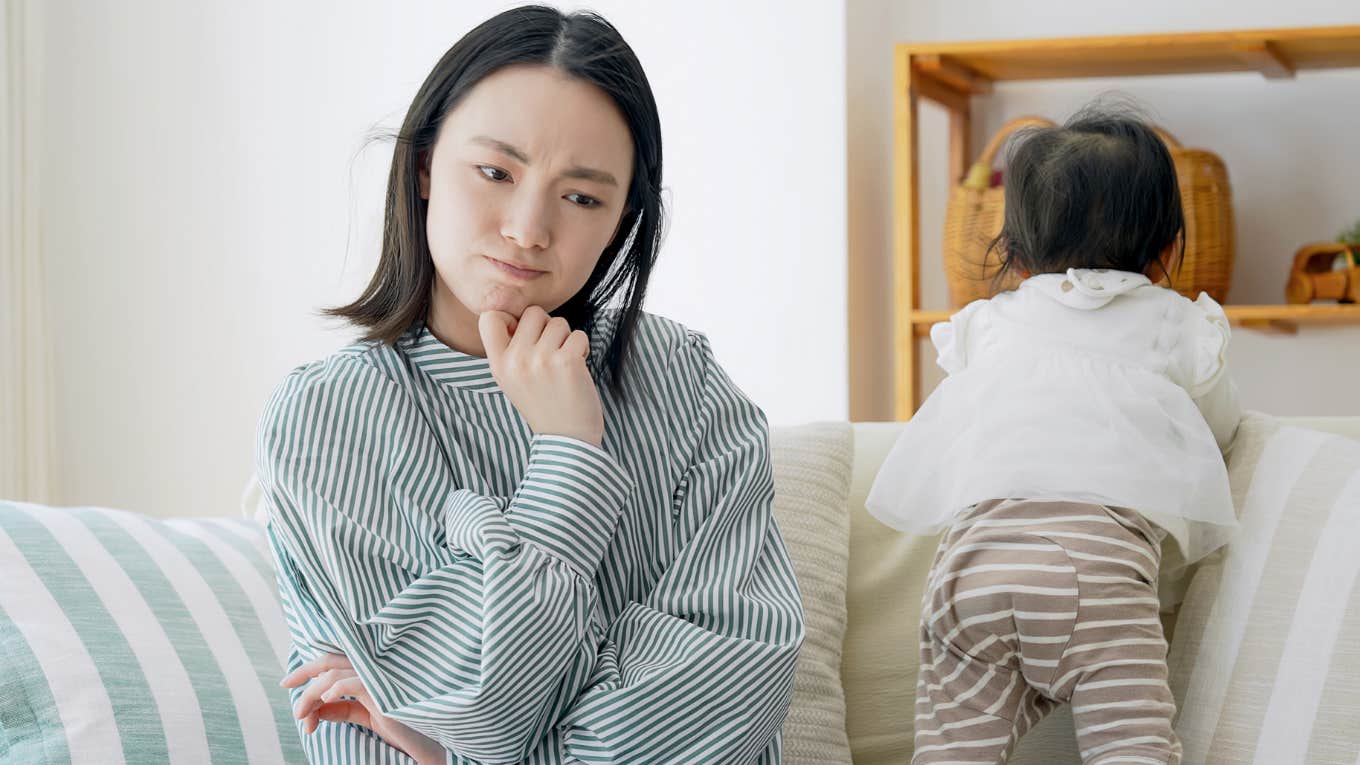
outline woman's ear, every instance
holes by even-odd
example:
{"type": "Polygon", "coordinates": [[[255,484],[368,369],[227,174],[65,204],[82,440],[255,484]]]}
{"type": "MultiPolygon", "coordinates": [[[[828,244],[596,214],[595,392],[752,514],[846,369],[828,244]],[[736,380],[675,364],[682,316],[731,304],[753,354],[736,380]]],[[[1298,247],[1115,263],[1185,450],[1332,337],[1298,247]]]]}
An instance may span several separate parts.
{"type": "Polygon", "coordinates": [[[430,193],[430,172],[429,151],[420,151],[417,155],[419,195],[423,199],[428,200],[430,193]]]}

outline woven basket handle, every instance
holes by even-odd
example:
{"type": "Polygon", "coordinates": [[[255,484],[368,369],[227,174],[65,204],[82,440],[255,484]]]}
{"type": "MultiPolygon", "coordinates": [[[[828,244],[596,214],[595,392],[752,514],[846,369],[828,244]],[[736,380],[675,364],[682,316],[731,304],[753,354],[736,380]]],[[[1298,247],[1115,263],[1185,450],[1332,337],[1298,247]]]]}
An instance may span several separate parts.
{"type": "Polygon", "coordinates": [[[1152,128],[1167,146],[1169,150],[1179,149],[1183,146],[1175,137],[1165,130],[1156,126],[1152,128]]]}
{"type": "MultiPolygon", "coordinates": [[[[1009,121],[993,136],[969,171],[963,185],[968,188],[983,189],[990,187],[992,167],[997,155],[1007,139],[1018,130],[1030,127],[1056,127],[1055,123],[1046,118],[1035,116],[1023,116],[1009,121]]],[[[1154,125],[1153,129],[1170,150],[1183,148],[1181,143],[1167,131],[1154,125]]]]}
{"type": "Polygon", "coordinates": [[[970,169],[963,183],[964,187],[983,189],[990,187],[991,170],[997,155],[1007,139],[1016,131],[1029,127],[1055,127],[1055,123],[1045,118],[1036,116],[1023,116],[1007,122],[991,139],[970,169]]]}

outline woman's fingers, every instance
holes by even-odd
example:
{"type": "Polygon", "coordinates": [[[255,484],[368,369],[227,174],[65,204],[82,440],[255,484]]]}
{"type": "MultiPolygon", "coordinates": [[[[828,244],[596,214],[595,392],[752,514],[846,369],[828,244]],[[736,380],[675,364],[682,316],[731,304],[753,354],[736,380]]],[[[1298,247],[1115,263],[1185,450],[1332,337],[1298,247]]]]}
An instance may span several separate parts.
{"type": "Polygon", "coordinates": [[[328,703],[335,701],[343,697],[355,697],[367,705],[370,701],[368,691],[356,674],[351,677],[341,679],[332,684],[329,689],[322,693],[320,697],[323,702],[328,703]]]}
{"type": "Polygon", "coordinates": [[[308,682],[308,687],[300,694],[294,708],[295,717],[303,721],[303,729],[309,733],[315,730],[319,722],[318,711],[323,705],[320,698],[334,683],[355,675],[350,662],[344,655],[325,653],[307,662],[285,676],[280,683],[283,688],[294,688],[308,682]]]}
{"type": "Polygon", "coordinates": [[[563,317],[552,317],[540,306],[530,306],[523,313],[516,324],[514,317],[507,313],[498,311],[485,311],[479,317],[479,331],[488,357],[495,363],[506,350],[522,354],[521,359],[528,355],[546,350],[550,352],[561,348],[572,333],[570,325],[563,317]]]}
{"type": "Polygon", "coordinates": [[[295,702],[294,713],[296,718],[301,719],[313,713],[324,703],[323,696],[337,683],[350,678],[357,678],[357,674],[351,669],[333,669],[324,672],[317,676],[299,696],[295,702]]]}
{"type": "Polygon", "coordinates": [[[280,682],[281,687],[289,688],[300,686],[308,680],[328,670],[335,669],[352,669],[352,665],[344,655],[325,653],[312,660],[305,663],[292,672],[286,675],[280,682]]]}
{"type": "Polygon", "coordinates": [[[511,341],[514,323],[514,319],[510,314],[499,311],[486,311],[479,315],[478,327],[484,348],[489,360],[498,360],[505,351],[511,341]]]}
{"type": "Polygon", "coordinates": [[[351,723],[372,730],[372,718],[367,708],[358,701],[343,700],[324,704],[304,724],[304,732],[309,734],[314,732],[322,720],[339,723],[351,723]]]}
{"type": "Polygon", "coordinates": [[[571,328],[565,318],[555,316],[548,321],[541,335],[538,345],[540,350],[550,353],[561,348],[572,332],[571,328]]]}
{"type": "Polygon", "coordinates": [[[570,437],[600,446],[603,439],[603,407],[595,381],[586,360],[590,354],[590,341],[584,332],[573,332],[566,319],[550,317],[541,306],[530,306],[520,315],[518,328],[508,343],[499,351],[500,334],[487,344],[491,373],[507,398],[534,433],[570,437]]]}
{"type": "MultiPolygon", "coordinates": [[[[422,762],[443,761],[445,753],[440,743],[383,714],[346,658],[341,656],[310,663],[306,671],[313,671],[323,666],[334,667],[319,672],[299,697],[295,712],[305,734],[315,733],[321,721],[354,724],[370,730],[390,745],[422,762]]],[[[297,674],[305,674],[300,667],[297,674]]]]}
{"type": "Polygon", "coordinates": [[[519,322],[509,346],[509,350],[513,353],[526,352],[537,344],[550,318],[546,311],[541,307],[532,305],[525,309],[519,318],[519,322]]]}
{"type": "Polygon", "coordinates": [[[588,359],[590,351],[590,344],[588,335],[579,329],[571,333],[562,345],[562,350],[574,357],[578,356],[583,359],[588,359]]]}

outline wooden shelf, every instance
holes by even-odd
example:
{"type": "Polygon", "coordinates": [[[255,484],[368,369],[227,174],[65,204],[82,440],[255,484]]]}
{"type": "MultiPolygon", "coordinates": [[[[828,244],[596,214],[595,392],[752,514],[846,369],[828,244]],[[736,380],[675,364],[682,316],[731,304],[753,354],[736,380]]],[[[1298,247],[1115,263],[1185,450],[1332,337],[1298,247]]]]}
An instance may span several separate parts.
{"type": "MultiPolygon", "coordinates": [[[[1223,307],[1231,323],[1246,328],[1268,332],[1294,334],[1300,325],[1360,325],[1360,304],[1338,304],[1319,303],[1303,305],[1228,305],[1223,307]]],[[[948,319],[955,312],[951,310],[912,311],[909,319],[915,337],[928,337],[931,325],[948,319]]]]}
{"type": "Polygon", "coordinates": [[[904,44],[907,53],[927,60],[927,66],[951,67],[957,72],[967,72],[984,81],[1052,79],[1245,72],[1258,72],[1273,78],[1290,76],[1297,70],[1360,67],[1360,26],[1336,27],[1026,40],[937,44],[904,44]]]}
{"type": "MultiPolygon", "coordinates": [[[[973,158],[971,143],[971,98],[991,93],[997,81],[1252,72],[1271,80],[1292,78],[1298,71],[1360,67],[1360,26],[1330,27],[932,44],[897,44],[894,51],[894,302],[908,317],[895,326],[896,415],[908,420],[920,403],[920,339],[934,322],[948,318],[949,311],[921,311],[920,268],[919,100],[927,99],[942,105],[949,113],[948,172],[952,183],[963,179],[973,158]]],[[[1293,305],[1229,306],[1225,308],[1233,324],[1259,330],[1292,333],[1302,326],[1360,323],[1360,307],[1334,304],[1293,305]]]]}

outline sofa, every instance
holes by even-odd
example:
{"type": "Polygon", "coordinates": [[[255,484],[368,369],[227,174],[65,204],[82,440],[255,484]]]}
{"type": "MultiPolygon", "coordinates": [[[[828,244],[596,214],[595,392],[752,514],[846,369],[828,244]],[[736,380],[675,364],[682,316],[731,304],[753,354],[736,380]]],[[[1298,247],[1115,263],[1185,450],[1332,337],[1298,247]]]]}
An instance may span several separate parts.
{"type": "MultiPolygon", "coordinates": [[[[297,762],[303,760],[285,692],[277,686],[288,639],[259,518],[267,511],[253,482],[244,492],[242,518],[154,518],[107,508],[54,508],[0,501],[0,763],[93,762],[297,762]]],[[[1278,419],[1252,413],[1228,453],[1231,483],[1243,526],[1238,538],[1170,583],[1163,620],[1186,763],[1355,764],[1360,756],[1360,486],[1360,418],[1278,419]]],[[[919,603],[937,539],[896,533],[868,515],[862,503],[878,466],[902,427],[897,423],[820,423],[773,430],[772,445],[777,497],[775,510],[802,587],[808,626],[785,733],[785,762],[870,765],[911,761],[919,603]]],[[[1060,708],[1023,739],[1009,762],[1021,765],[1080,764],[1069,713],[1060,708]]]]}

